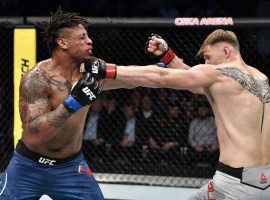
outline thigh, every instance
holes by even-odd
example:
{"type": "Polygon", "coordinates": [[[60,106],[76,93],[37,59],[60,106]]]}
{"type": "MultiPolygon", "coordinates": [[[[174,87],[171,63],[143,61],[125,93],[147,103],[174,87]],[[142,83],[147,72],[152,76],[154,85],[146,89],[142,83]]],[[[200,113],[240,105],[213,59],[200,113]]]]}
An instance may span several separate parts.
{"type": "Polygon", "coordinates": [[[21,157],[17,155],[14,155],[10,162],[1,179],[0,186],[0,200],[5,199],[3,200],[10,199],[14,199],[18,200],[23,199],[35,200],[39,197],[42,192],[42,180],[37,172],[37,169],[33,168],[32,169],[31,163],[32,165],[31,161],[25,160],[21,157]]]}
{"type": "Polygon", "coordinates": [[[48,195],[53,199],[62,200],[60,199],[67,200],[71,199],[92,200],[103,200],[104,198],[99,186],[97,182],[93,176],[91,170],[84,159],[77,163],[73,163],[69,165],[61,166],[60,168],[50,171],[51,180],[50,183],[50,187],[48,195]]]}
{"type": "Polygon", "coordinates": [[[240,179],[231,176],[221,172],[216,172],[216,173],[213,179],[214,193],[214,198],[217,200],[250,200],[248,199],[253,200],[258,199],[258,194],[262,194],[263,191],[257,188],[242,184],[240,180],[240,179]]]}

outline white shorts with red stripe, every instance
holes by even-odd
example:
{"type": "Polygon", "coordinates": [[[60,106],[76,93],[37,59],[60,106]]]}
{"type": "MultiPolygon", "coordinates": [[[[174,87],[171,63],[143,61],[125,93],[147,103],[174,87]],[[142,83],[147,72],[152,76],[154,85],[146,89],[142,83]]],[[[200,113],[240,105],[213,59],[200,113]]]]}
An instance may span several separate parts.
{"type": "Polygon", "coordinates": [[[208,184],[199,189],[197,193],[193,194],[188,200],[270,200],[270,164],[262,166],[258,167],[251,167],[243,168],[242,174],[241,178],[237,178],[233,176],[223,172],[217,171],[216,172],[212,180],[209,181],[208,184]]]}

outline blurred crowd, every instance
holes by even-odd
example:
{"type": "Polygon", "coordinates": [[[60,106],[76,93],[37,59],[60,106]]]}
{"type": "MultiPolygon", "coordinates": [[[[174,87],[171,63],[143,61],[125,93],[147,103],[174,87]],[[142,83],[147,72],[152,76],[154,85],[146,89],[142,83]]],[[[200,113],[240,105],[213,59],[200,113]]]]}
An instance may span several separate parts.
{"type": "Polygon", "coordinates": [[[109,160],[113,163],[143,163],[146,167],[148,162],[151,166],[156,165],[181,165],[196,166],[203,165],[214,169],[219,153],[219,147],[217,139],[217,133],[214,119],[207,101],[203,95],[192,94],[188,92],[175,91],[168,89],[154,89],[137,88],[130,91],[121,91],[120,96],[117,91],[106,94],[95,103],[90,110],[86,122],[83,146],[87,160],[91,163],[104,163],[109,160]]]}
{"type": "Polygon", "coordinates": [[[35,0],[0,0],[0,16],[48,16],[50,11],[56,10],[57,6],[61,5],[64,10],[76,12],[80,13],[85,16],[96,17],[192,17],[218,17],[222,16],[243,17],[265,17],[270,16],[268,11],[269,5],[269,1],[263,0],[259,1],[251,0],[247,2],[243,0],[234,1],[232,0],[222,0],[218,1],[212,0],[203,1],[195,0],[183,0],[179,1],[175,0],[145,0],[141,1],[135,0],[75,0],[49,0],[36,2],[35,0]]]}

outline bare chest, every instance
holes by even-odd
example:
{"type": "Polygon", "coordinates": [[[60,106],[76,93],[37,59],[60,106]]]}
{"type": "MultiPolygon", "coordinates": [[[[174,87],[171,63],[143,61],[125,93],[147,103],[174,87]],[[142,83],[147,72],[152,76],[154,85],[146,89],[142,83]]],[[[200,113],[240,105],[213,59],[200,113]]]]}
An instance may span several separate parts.
{"type": "MultiPolygon", "coordinates": [[[[64,141],[67,142],[70,140],[74,140],[74,137],[78,137],[81,138],[85,120],[89,107],[85,107],[75,113],[68,119],[66,123],[62,128],[62,130],[57,138],[55,138],[55,144],[52,143],[51,145],[56,147],[64,141]]],[[[70,94],[72,86],[73,83],[68,80],[68,79],[61,75],[50,75],[48,78],[50,82],[50,101],[52,108],[52,110],[55,110],[59,105],[63,103],[64,99],[70,94]]]]}
{"type": "Polygon", "coordinates": [[[49,78],[51,90],[50,96],[50,100],[51,104],[53,110],[60,105],[69,94],[70,94],[72,85],[66,78],[60,75],[49,75],[48,80],[49,78]]]}

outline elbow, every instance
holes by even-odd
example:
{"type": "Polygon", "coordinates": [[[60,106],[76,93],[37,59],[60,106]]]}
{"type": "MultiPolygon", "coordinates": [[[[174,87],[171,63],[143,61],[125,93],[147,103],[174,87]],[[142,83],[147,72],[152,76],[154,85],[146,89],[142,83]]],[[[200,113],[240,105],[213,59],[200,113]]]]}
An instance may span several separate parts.
{"type": "Polygon", "coordinates": [[[160,71],[159,76],[154,84],[156,84],[156,86],[160,87],[164,88],[163,87],[165,88],[170,86],[169,84],[170,78],[169,74],[165,72],[161,72],[160,71]]]}

